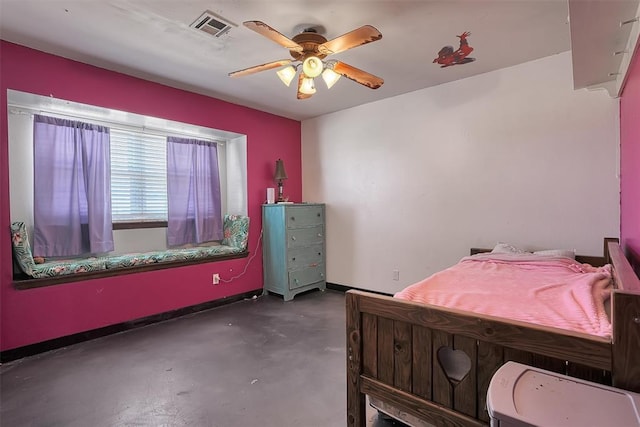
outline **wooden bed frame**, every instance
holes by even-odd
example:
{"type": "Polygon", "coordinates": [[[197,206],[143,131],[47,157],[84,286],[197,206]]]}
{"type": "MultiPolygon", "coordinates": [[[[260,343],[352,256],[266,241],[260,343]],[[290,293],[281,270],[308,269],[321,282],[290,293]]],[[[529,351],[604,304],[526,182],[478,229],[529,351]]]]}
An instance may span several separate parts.
{"type": "MultiPolygon", "coordinates": [[[[352,290],[346,293],[347,345],[347,426],[362,427],[366,425],[365,408],[366,394],[410,416],[438,426],[481,426],[490,423],[486,407],[486,395],[490,379],[500,366],[510,360],[556,372],[640,393],[640,283],[618,243],[608,239],[605,243],[605,258],[613,264],[615,288],[611,298],[612,306],[611,316],[613,331],[611,340],[599,337],[452,309],[416,303],[371,293],[352,290]],[[438,361],[437,352],[441,347],[464,351],[471,360],[471,368],[461,381],[450,380],[438,361]]],[[[593,257],[592,262],[597,265],[598,257],[593,257]]]]}

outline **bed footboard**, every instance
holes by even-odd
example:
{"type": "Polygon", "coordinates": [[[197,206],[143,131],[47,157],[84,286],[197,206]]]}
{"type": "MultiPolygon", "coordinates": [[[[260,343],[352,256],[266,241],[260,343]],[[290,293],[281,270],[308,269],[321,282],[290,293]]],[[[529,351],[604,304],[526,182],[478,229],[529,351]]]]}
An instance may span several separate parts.
{"type": "Polygon", "coordinates": [[[486,393],[491,377],[501,365],[510,360],[610,385],[611,351],[608,340],[579,334],[557,334],[552,328],[532,327],[523,323],[500,321],[487,316],[476,316],[466,312],[419,304],[384,296],[349,290],[346,295],[347,315],[347,370],[348,426],[364,426],[365,395],[374,396],[412,415],[436,425],[473,426],[486,425],[490,419],[486,410],[486,393]]]}
{"type": "Polygon", "coordinates": [[[486,394],[491,377],[501,365],[510,360],[555,372],[633,391],[640,391],[640,291],[638,279],[624,267],[625,260],[617,243],[611,246],[616,281],[620,287],[613,295],[613,341],[603,338],[445,308],[414,303],[390,297],[353,290],[346,293],[347,345],[347,424],[351,427],[366,426],[365,409],[366,395],[370,395],[420,419],[439,426],[471,426],[488,425],[489,418],[486,408],[486,394]]]}
{"type": "Polygon", "coordinates": [[[640,393],[640,282],[631,265],[626,258],[622,249],[617,243],[609,243],[609,255],[614,268],[614,280],[617,286],[612,296],[612,321],[613,329],[612,366],[614,373],[613,386],[640,393]]]}

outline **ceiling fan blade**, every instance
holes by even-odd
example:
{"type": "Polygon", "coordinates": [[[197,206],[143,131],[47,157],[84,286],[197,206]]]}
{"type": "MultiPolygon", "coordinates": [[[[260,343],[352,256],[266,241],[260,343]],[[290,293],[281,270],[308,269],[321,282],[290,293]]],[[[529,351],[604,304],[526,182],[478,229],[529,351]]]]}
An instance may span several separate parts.
{"type": "Polygon", "coordinates": [[[299,52],[303,52],[303,47],[294,41],[285,36],[273,28],[263,22],[259,21],[246,21],[242,24],[248,28],[279,44],[287,49],[299,52]]]}
{"type": "Polygon", "coordinates": [[[359,46],[376,41],[382,38],[382,34],[374,27],[369,25],[365,25],[350,32],[328,41],[318,46],[319,53],[320,52],[327,55],[340,52],[359,46]]]}
{"type": "Polygon", "coordinates": [[[238,77],[253,74],[259,72],[276,68],[286,65],[292,62],[292,60],[284,59],[286,60],[280,60],[267,63],[255,66],[240,70],[228,73],[229,77],[238,77]]]}
{"type": "Polygon", "coordinates": [[[300,73],[299,76],[298,86],[297,95],[297,99],[306,99],[311,97],[313,95],[309,94],[302,93],[300,89],[301,89],[303,82],[304,77],[303,73],[300,73]]]}
{"type": "Polygon", "coordinates": [[[347,78],[372,89],[377,89],[383,85],[384,81],[383,79],[367,72],[340,61],[336,61],[332,67],[333,71],[347,78]]]}

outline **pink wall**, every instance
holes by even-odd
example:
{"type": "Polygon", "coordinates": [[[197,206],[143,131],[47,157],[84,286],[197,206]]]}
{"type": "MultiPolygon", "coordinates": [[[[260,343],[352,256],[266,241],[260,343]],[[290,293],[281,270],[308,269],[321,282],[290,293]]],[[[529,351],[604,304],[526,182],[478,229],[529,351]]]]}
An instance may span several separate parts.
{"type": "Polygon", "coordinates": [[[620,168],[621,178],[620,182],[621,202],[621,242],[623,248],[633,249],[636,253],[640,253],[640,119],[640,50],[636,50],[621,98],[620,111],[620,134],[621,146],[620,153],[621,163],[620,168]]]}
{"type": "Polygon", "coordinates": [[[0,40],[0,284],[0,351],[22,346],[259,289],[263,286],[261,248],[243,277],[228,284],[211,286],[211,274],[218,271],[223,279],[241,273],[248,259],[225,261],[19,291],[13,288],[11,277],[11,252],[9,232],[10,219],[6,90],[12,89],[173,120],[245,134],[248,138],[248,213],[251,219],[249,249],[255,251],[261,227],[261,205],[265,198],[265,188],[274,186],[272,178],[276,158],[284,159],[288,176],[285,189],[292,201],[301,201],[301,131],[299,122],[76,62],[5,42],[0,40]]]}

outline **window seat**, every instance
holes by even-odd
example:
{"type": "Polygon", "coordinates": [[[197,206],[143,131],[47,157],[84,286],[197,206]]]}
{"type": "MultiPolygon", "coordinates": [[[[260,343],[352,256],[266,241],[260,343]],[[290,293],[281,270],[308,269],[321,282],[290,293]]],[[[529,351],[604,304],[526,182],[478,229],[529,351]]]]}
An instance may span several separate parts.
{"type": "Polygon", "coordinates": [[[249,218],[241,215],[225,215],[223,228],[225,236],[220,245],[195,247],[146,252],[64,260],[53,260],[38,264],[33,260],[25,224],[21,222],[14,222],[11,226],[11,235],[14,259],[19,271],[14,276],[14,283],[17,289],[23,289],[97,278],[165,268],[169,268],[219,260],[246,257],[247,252],[249,218]]]}

